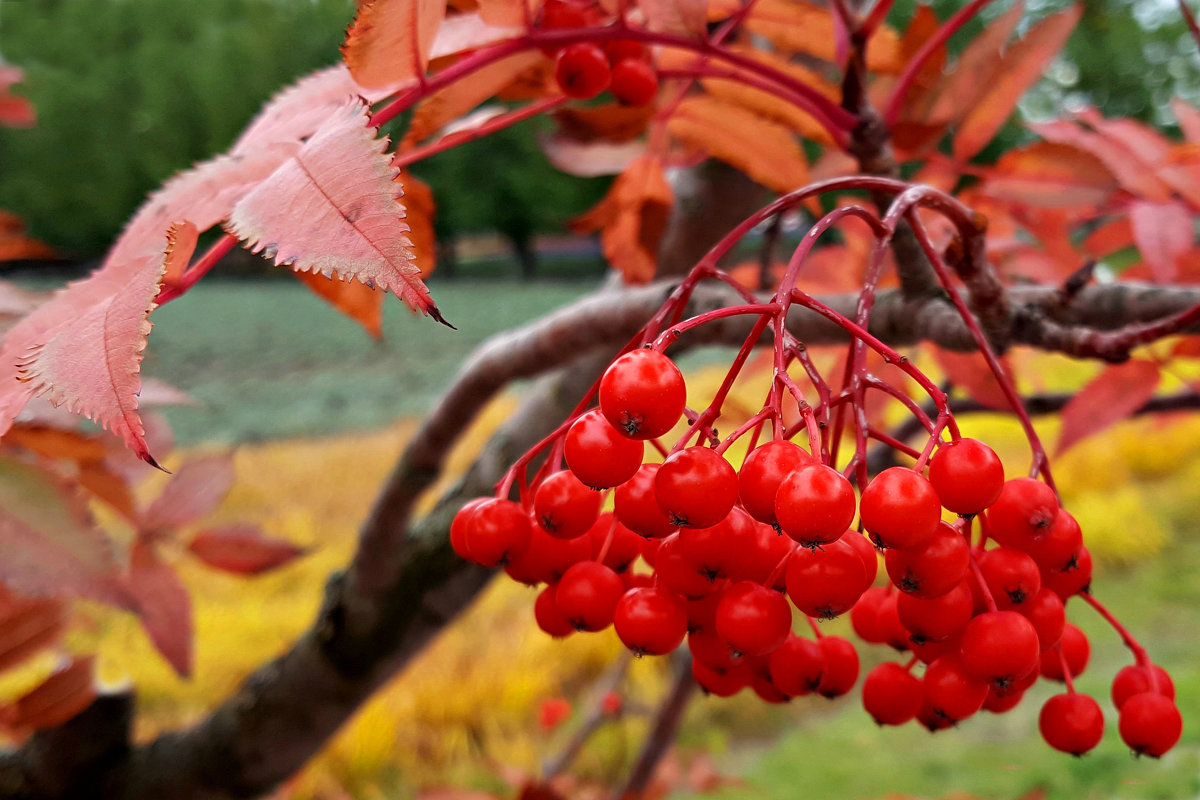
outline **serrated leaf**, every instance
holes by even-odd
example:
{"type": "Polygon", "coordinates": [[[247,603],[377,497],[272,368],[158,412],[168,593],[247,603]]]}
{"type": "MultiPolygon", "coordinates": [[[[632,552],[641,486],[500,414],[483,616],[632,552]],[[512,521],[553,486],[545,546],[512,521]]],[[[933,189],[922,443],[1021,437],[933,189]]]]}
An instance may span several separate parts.
{"type": "Polygon", "coordinates": [[[801,187],[808,182],[807,163],[798,142],[790,131],[741,107],[708,97],[695,96],[684,99],[667,122],[667,131],[677,139],[735,167],[757,182],[782,193],[801,187]]]}
{"type": "Polygon", "coordinates": [[[36,596],[81,596],[124,608],[132,607],[132,599],[121,584],[110,541],[94,523],[80,495],[68,485],[44,471],[12,459],[0,459],[0,571],[0,582],[24,594],[36,596]]]}
{"type": "Polygon", "coordinates": [[[122,285],[109,284],[103,271],[94,276],[91,303],[79,309],[56,298],[35,311],[59,310],[60,318],[45,338],[28,342],[27,353],[17,366],[20,379],[27,382],[32,394],[45,394],[54,405],[64,405],[118,435],[141,459],[154,463],[144,437],[144,428],[137,412],[140,387],[140,364],[152,324],[148,316],[153,309],[163,275],[173,261],[187,261],[196,245],[196,227],[187,223],[170,227],[165,254],[140,258],[122,285]]]}
{"type": "Polygon", "coordinates": [[[193,664],[193,620],[190,598],[175,569],[159,557],[152,542],[139,537],[131,549],[127,581],[129,589],[139,602],[137,610],[144,629],[156,648],[180,676],[190,677],[193,664]]]}
{"type": "Polygon", "coordinates": [[[1047,142],[1039,142],[1006,152],[986,174],[986,183],[979,189],[987,195],[1033,207],[1069,207],[1097,205],[1107,199],[1118,187],[1116,179],[1096,156],[1070,145],[1047,142]]]}
{"type": "Polygon", "coordinates": [[[12,594],[0,586],[0,671],[9,669],[23,662],[40,651],[55,644],[66,629],[68,620],[67,605],[63,600],[55,598],[33,598],[12,594]]]}
{"type": "Polygon", "coordinates": [[[18,700],[7,721],[14,728],[24,731],[40,730],[55,727],[62,724],[87,708],[97,697],[94,672],[94,656],[89,655],[72,659],[59,668],[38,686],[18,700]]]}
{"type": "Polygon", "coordinates": [[[1155,280],[1166,283],[1174,280],[1178,272],[1177,259],[1191,248],[1195,238],[1191,214],[1185,206],[1177,201],[1158,203],[1136,200],[1130,205],[1129,216],[1135,242],[1144,260],[1155,280]]]}
{"type": "Polygon", "coordinates": [[[445,0],[369,0],[360,5],[355,19],[348,30],[343,50],[345,61],[355,81],[364,87],[377,88],[407,81],[425,73],[434,39],[445,15],[446,5],[445,0]]]}
{"type": "Polygon", "coordinates": [[[1061,12],[1047,17],[1030,30],[1024,37],[1005,52],[986,90],[963,120],[953,142],[953,151],[956,159],[966,161],[985,147],[1016,108],[1019,99],[1042,75],[1046,66],[1059,52],[1081,16],[1082,7],[1076,4],[1061,12]]]}
{"type": "Polygon", "coordinates": [[[357,101],[347,104],[301,147],[297,154],[249,193],[233,208],[228,227],[252,249],[291,269],[356,280],[393,292],[414,309],[441,318],[416,265],[401,198],[404,193],[397,179],[399,172],[384,153],[388,140],[376,139],[363,104],[357,101]]]}
{"type": "Polygon", "coordinates": [[[595,207],[572,222],[572,228],[578,232],[601,230],[601,241],[604,254],[613,267],[622,273],[627,283],[644,283],[653,279],[657,262],[658,245],[670,214],[674,197],[672,190],[664,175],[661,161],[655,157],[645,156],[634,161],[614,182],[605,198],[595,207]]]}
{"type": "Polygon", "coordinates": [[[1062,423],[1057,448],[1059,455],[1085,438],[1101,431],[1130,415],[1152,397],[1161,379],[1158,363],[1144,359],[1133,359],[1124,363],[1107,366],[1101,373],[1086,384],[1064,407],[1061,415],[1062,423]]]}
{"type": "Polygon", "coordinates": [[[405,145],[412,145],[433,134],[450,122],[471,110],[515,81],[523,72],[539,63],[544,58],[538,51],[526,51],[498,60],[473,73],[469,80],[457,81],[427,97],[417,105],[404,138],[405,145]]]}
{"type": "Polygon", "coordinates": [[[149,506],[140,519],[144,530],[172,530],[200,521],[214,510],[236,482],[231,453],[225,452],[196,457],[185,461],[172,475],[161,493],[149,506]]]}
{"type": "Polygon", "coordinates": [[[648,30],[692,36],[702,35],[705,31],[707,19],[707,0],[640,0],[638,5],[645,15],[648,30]]]}
{"type": "Polygon", "coordinates": [[[259,529],[252,527],[235,527],[201,531],[189,542],[188,551],[212,568],[240,575],[257,575],[285,565],[305,553],[304,549],[287,540],[265,536],[259,529]]]}
{"type": "MultiPolygon", "coordinates": [[[[745,18],[745,27],[751,32],[765,37],[780,49],[795,53],[802,53],[831,62],[837,62],[835,22],[830,8],[798,0],[758,0],[745,18]]],[[[903,65],[899,44],[900,40],[895,31],[881,25],[869,40],[866,53],[867,67],[873,72],[889,74],[899,72],[903,65]]]]}

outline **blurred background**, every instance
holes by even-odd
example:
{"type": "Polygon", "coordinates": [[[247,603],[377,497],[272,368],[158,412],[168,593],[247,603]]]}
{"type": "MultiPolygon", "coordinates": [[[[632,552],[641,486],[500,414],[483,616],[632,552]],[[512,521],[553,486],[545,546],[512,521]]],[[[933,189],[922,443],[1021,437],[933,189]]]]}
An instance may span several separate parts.
{"type": "MultiPolygon", "coordinates": [[[[180,449],[170,467],[188,455],[233,447],[237,481],[213,519],[248,520],[307,549],[307,555],[280,571],[255,579],[228,577],[179,561],[197,610],[197,667],[192,681],[179,680],[154,651],[134,618],[95,607],[73,633],[73,646],[100,653],[102,675],[138,685],[143,737],[195,720],[254,666],[286,646],[315,614],[323,580],[352,553],[356,528],[408,435],[473,347],[490,336],[593,291],[606,273],[594,241],[566,236],[564,223],[600,198],[607,181],[563,177],[540,157],[536,124],[527,124],[420,164],[413,171],[435,189],[440,260],[430,288],[457,333],[412,316],[398,303],[390,303],[379,343],[294,281],[249,257],[231,259],[181,301],[157,311],[144,372],[186,391],[196,403],[165,410],[180,449]]],[[[1139,419],[1073,447],[1057,467],[1066,503],[1080,520],[1099,563],[1098,592],[1172,672],[1187,725],[1182,745],[1160,762],[1130,760],[1111,723],[1104,743],[1083,760],[1052,752],[1037,738],[1035,696],[1010,715],[976,719],[933,738],[920,729],[877,730],[852,698],[836,703],[808,697],[774,708],[753,697],[696,700],[658,785],[673,796],[765,797],[854,798],[914,797],[1189,798],[1200,796],[1200,691],[1195,634],[1200,562],[1200,422],[1139,419]]],[[[31,128],[0,128],[0,207],[16,214],[57,256],[45,261],[0,263],[0,276],[32,288],[53,287],[92,268],[146,194],[174,173],[227,147],[266,98],[301,75],[334,62],[355,3],[344,0],[0,0],[0,59],[25,70],[16,92],[32,101],[39,118],[31,128]]],[[[611,634],[552,641],[534,628],[531,591],[499,581],[475,608],[359,715],[315,763],[280,792],[280,797],[367,798],[506,796],[565,746],[610,679],[621,646],[611,634]]],[[[1135,116],[1177,134],[1166,103],[1173,95],[1200,101],[1200,62],[1172,1],[1099,0],[1087,3],[1082,27],[1021,109],[1040,118],[1089,102],[1109,116],[1135,116]]],[[[580,797],[627,772],[667,681],[666,664],[645,658],[632,664],[618,691],[622,708],[579,756],[572,793],[580,797]]],[[[1099,697],[1128,656],[1095,616],[1073,607],[1069,617],[1093,637],[1092,664],[1078,683],[1099,697]]],[[[1038,356],[1023,365],[1041,390],[1076,389],[1096,368],[1038,356]]],[[[963,432],[987,438],[1019,470],[1027,459],[1017,428],[1002,418],[980,415],[963,432]]],[[[456,454],[456,470],[515,402],[507,395],[491,406],[456,454]]],[[[699,358],[689,379],[696,393],[720,380],[699,358]]],[[[1028,134],[1014,123],[990,146],[993,156],[1028,134]]],[[[1009,4],[1000,4],[953,41],[963,43],[1009,4]]],[[[1035,19],[1066,3],[1030,0],[1028,10],[1035,19]]],[[[142,490],[153,497],[165,478],[150,475],[142,490]]],[[[896,3],[895,22],[901,27],[913,5],[896,3]]],[[[961,4],[936,2],[941,19],[961,4]]],[[[885,654],[866,652],[864,670],[885,654]]]]}

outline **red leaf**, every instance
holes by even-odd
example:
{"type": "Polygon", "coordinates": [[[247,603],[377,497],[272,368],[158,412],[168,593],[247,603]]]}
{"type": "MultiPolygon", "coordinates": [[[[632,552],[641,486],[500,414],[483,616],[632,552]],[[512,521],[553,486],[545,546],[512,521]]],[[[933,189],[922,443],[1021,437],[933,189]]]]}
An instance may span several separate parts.
{"type": "Polygon", "coordinates": [[[1126,191],[1149,200],[1166,201],[1170,199],[1170,191],[1155,175],[1151,166],[1141,161],[1134,152],[1122,144],[1085,128],[1071,121],[1059,120],[1054,122],[1030,124],[1031,128],[1047,141],[1071,144],[1094,155],[1102,161],[1126,191]]]}
{"type": "Polygon", "coordinates": [[[139,537],[135,542],[130,552],[130,567],[127,579],[129,589],[138,601],[138,612],[144,628],[154,645],[180,676],[190,677],[193,664],[193,622],[190,598],[175,569],[160,559],[151,542],[139,537]]]}
{"type": "Polygon", "coordinates": [[[366,87],[379,88],[418,77],[426,71],[433,42],[447,10],[445,0],[370,0],[360,5],[357,16],[349,28],[343,50],[345,60],[356,82],[366,87]]]}
{"type": "Polygon", "coordinates": [[[1200,144],[1200,111],[1195,106],[1180,98],[1172,98],[1171,107],[1187,141],[1193,144],[1200,144]]]}
{"type": "Polygon", "coordinates": [[[645,15],[648,30],[688,35],[699,35],[704,34],[707,20],[707,0],[641,0],[638,5],[645,15]]]}
{"type": "Polygon", "coordinates": [[[12,594],[0,587],[0,671],[6,670],[22,662],[31,656],[57,642],[66,628],[68,620],[66,603],[60,599],[23,597],[12,594]]]}
{"type": "Polygon", "coordinates": [[[1007,50],[996,69],[986,91],[965,118],[954,139],[953,150],[956,159],[966,161],[985,147],[1015,109],[1020,98],[1042,75],[1046,66],[1057,54],[1076,25],[1082,12],[1082,6],[1074,4],[1069,9],[1046,18],[1028,32],[1025,37],[1007,50]]]}
{"type": "Polygon", "coordinates": [[[58,669],[39,685],[18,700],[8,721],[10,725],[20,730],[39,730],[59,726],[91,705],[97,695],[94,674],[94,655],[74,659],[58,669]]]}
{"type": "Polygon", "coordinates": [[[94,523],[81,496],[49,473],[14,460],[0,459],[0,567],[0,582],[24,594],[40,596],[82,596],[125,608],[133,606],[132,597],[122,588],[109,539],[94,523]]]}
{"type": "Polygon", "coordinates": [[[1193,226],[1190,213],[1184,205],[1178,202],[1157,203],[1138,200],[1131,203],[1129,215],[1135,241],[1144,260],[1156,280],[1165,283],[1174,280],[1177,274],[1177,258],[1189,250],[1194,242],[1193,226]]]}
{"type": "Polygon", "coordinates": [[[991,170],[987,170],[987,180],[980,190],[991,196],[1036,207],[1063,207],[1100,204],[1117,188],[1116,180],[1096,156],[1070,145],[1045,142],[1038,142],[1006,152],[991,170]]]}
{"type": "Polygon", "coordinates": [[[1108,366],[1096,377],[1087,383],[1062,409],[1062,425],[1056,451],[1060,454],[1081,440],[1106,428],[1131,414],[1147,402],[1154,394],[1160,380],[1158,363],[1143,359],[1134,359],[1122,364],[1108,366]]]}
{"type": "Polygon", "coordinates": [[[188,260],[196,244],[196,227],[188,223],[171,227],[167,237],[166,255],[147,255],[124,267],[124,282],[118,283],[114,274],[103,270],[66,290],[38,309],[30,318],[46,313],[48,332],[34,339],[19,336],[22,326],[18,324],[4,341],[26,346],[26,354],[17,367],[21,380],[26,381],[31,394],[46,394],[54,405],[66,404],[71,411],[88,417],[119,436],[141,459],[154,463],[144,437],[144,427],[137,413],[140,365],[152,323],[148,320],[164,274],[174,260],[188,260]]]}
{"type": "Polygon", "coordinates": [[[229,229],[248,243],[249,248],[297,271],[318,272],[329,277],[335,274],[388,290],[403,298],[411,307],[441,319],[416,265],[401,199],[403,192],[396,179],[399,173],[383,152],[388,142],[374,138],[375,129],[369,126],[365,106],[358,101],[347,104],[304,144],[297,154],[237,203],[230,218],[229,229]]]}
{"type": "Polygon", "coordinates": [[[1024,15],[1024,2],[1016,2],[1009,10],[996,19],[989,22],[983,32],[964,48],[953,69],[945,80],[934,109],[930,115],[932,119],[960,120],[973,110],[992,82],[994,73],[1003,67],[1002,57],[1007,41],[1024,15]]]}
{"type": "Polygon", "coordinates": [[[142,516],[141,525],[144,530],[172,530],[201,520],[215,509],[235,483],[235,477],[231,453],[221,453],[189,459],[174,473],[158,498],[153,501],[142,516]]]}
{"type": "Polygon", "coordinates": [[[0,126],[19,127],[32,127],[36,122],[36,115],[32,104],[25,98],[13,95],[8,90],[14,84],[23,81],[23,71],[16,66],[0,64],[0,126]]]}
{"type": "Polygon", "coordinates": [[[595,207],[572,222],[572,228],[578,232],[602,229],[601,240],[605,258],[621,273],[627,283],[645,283],[653,278],[657,262],[658,245],[667,222],[673,202],[673,193],[663,174],[662,163],[656,158],[644,157],[636,160],[616,179],[605,198],[595,207]]]}
{"type": "MultiPolygon", "coordinates": [[[[964,391],[968,396],[989,408],[1008,411],[1011,407],[998,382],[982,356],[978,352],[962,353],[930,345],[936,360],[950,382],[956,387],[964,391]]],[[[1002,364],[1007,365],[1002,357],[1002,364]]]]}
{"type": "Polygon", "coordinates": [[[244,527],[205,530],[197,534],[187,547],[190,552],[210,567],[239,575],[258,575],[286,564],[305,553],[304,549],[284,539],[264,536],[258,528],[244,527]]]}

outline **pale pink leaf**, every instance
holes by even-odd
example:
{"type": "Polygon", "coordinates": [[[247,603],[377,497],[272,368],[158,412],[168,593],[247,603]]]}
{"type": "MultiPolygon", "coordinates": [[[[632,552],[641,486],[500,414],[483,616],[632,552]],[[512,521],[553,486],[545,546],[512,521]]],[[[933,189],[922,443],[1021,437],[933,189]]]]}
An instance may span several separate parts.
{"type": "Polygon", "coordinates": [[[231,453],[220,453],[193,458],[185,462],[172,476],[160,495],[151,503],[142,516],[141,523],[145,530],[169,530],[182,527],[199,521],[212,512],[234,485],[235,475],[231,453]]]}
{"type": "Polygon", "coordinates": [[[168,233],[165,255],[147,255],[131,266],[126,282],[115,286],[103,271],[93,276],[94,291],[89,304],[77,309],[74,303],[58,303],[67,296],[57,297],[36,311],[59,310],[58,324],[41,339],[25,340],[27,355],[17,364],[21,379],[27,381],[32,392],[46,395],[56,405],[64,405],[116,434],[142,459],[154,464],[145,440],[143,423],[137,414],[140,364],[152,324],[149,319],[164,273],[175,260],[188,260],[196,244],[196,228],[189,223],[173,226],[168,233]]]}
{"type": "Polygon", "coordinates": [[[252,249],[294,270],[352,279],[393,292],[413,308],[442,319],[416,266],[397,177],[399,173],[385,154],[387,139],[376,139],[362,102],[349,103],[304,144],[297,154],[235,205],[228,227],[252,249]]]}
{"type": "Polygon", "coordinates": [[[252,527],[233,527],[200,531],[189,544],[187,549],[205,564],[216,569],[240,575],[257,575],[285,565],[305,553],[304,549],[287,540],[263,535],[259,529],[252,527]]]}
{"type": "Polygon", "coordinates": [[[445,0],[367,0],[360,4],[356,18],[348,30],[343,50],[343,56],[355,81],[365,87],[378,88],[419,77],[426,71],[433,42],[447,10],[445,0]]]}
{"type": "Polygon", "coordinates": [[[151,378],[143,379],[142,389],[139,398],[141,407],[158,406],[196,406],[201,404],[197,400],[186,392],[161,380],[151,378]]]}
{"type": "Polygon", "coordinates": [[[193,618],[190,598],[175,569],[161,560],[152,543],[140,537],[131,548],[129,572],[127,578],[129,588],[138,601],[138,613],[146,632],[154,645],[180,676],[190,677],[193,664],[193,618]]]}
{"type": "Polygon", "coordinates": [[[1120,144],[1131,151],[1142,161],[1151,165],[1156,165],[1166,160],[1171,150],[1171,142],[1162,134],[1140,121],[1128,118],[1106,118],[1096,109],[1090,106],[1074,112],[1075,116],[1091,128],[1107,138],[1120,144]]]}
{"type": "Polygon", "coordinates": [[[39,596],[81,596],[120,607],[132,607],[132,599],[122,586],[109,539],[95,524],[81,495],[46,472],[14,460],[0,458],[0,582],[24,594],[39,596]]]}
{"type": "Polygon", "coordinates": [[[704,34],[707,21],[707,0],[641,0],[639,5],[646,17],[649,30],[694,36],[704,34]]]}
{"type": "Polygon", "coordinates": [[[1168,282],[1174,280],[1177,274],[1177,258],[1190,249],[1194,240],[1193,222],[1188,209],[1181,203],[1176,201],[1161,203],[1136,200],[1130,206],[1129,214],[1135,241],[1144,261],[1157,281],[1168,282]]]}
{"type": "Polygon", "coordinates": [[[1187,141],[1193,144],[1200,144],[1200,109],[1180,98],[1172,98],[1171,107],[1187,141]]]}
{"type": "Polygon", "coordinates": [[[1062,453],[1081,440],[1110,426],[1133,413],[1152,397],[1160,381],[1160,371],[1157,363],[1143,359],[1134,359],[1121,364],[1107,366],[1101,373],[1086,384],[1063,408],[1061,429],[1057,447],[1058,453],[1062,453]]]}
{"type": "Polygon", "coordinates": [[[561,134],[551,134],[539,138],[539,143],[548,161],[558,169],[569,174],[584,177],[620,174],[634,161],[646,152],[646,140],[636,139],[624,142],[583,141],[561,134]]]}
{"type": "Polygon", "coordinates": [[[522,30],[521,26],[488,24],[481,15],[485,5],[481,3],[479,12],[462,13],[447,17],[443,20],[431,47],[430,58],[435,59],[476,49],[520,35],[522,30]]]}

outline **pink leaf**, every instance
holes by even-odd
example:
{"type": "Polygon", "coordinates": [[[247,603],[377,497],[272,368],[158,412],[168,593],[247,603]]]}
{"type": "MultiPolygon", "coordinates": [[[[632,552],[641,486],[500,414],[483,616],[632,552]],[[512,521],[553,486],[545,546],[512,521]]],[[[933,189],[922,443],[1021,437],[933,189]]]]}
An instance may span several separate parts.
{"type": "Polygon", "coordinates": [[[1179,98],[1172,98],[1171,107],[1187,141],[1194,144],[1200,144],[1200,111],[1193,105],[1179,98]]]}
{"type": "Polygon", "coordinates": [[[2,459],[0,463],[0,561],[0,582],[22,593],[37,596],[82,596],[120,607],[131,608],[134,602],[121,584],[110,541],[94,523],[81,496],[46,472],[14,460],[2,459]]]}
{"type": "Polygon", "coordinates": [[[1062,425],[1057,448],[1059,455],[1081,440],[1106,428],[1131,414],[1143,405],[1153,396],[1160,379],[1158,363],[1143,359],[1134,359],[1125,363],[1109,366],[1095,378],[1090,381],[1067,403],[1062,412],[1062,425]]]}
{"type": "Polygon", "coordinates": [[[987,180],[981,189],[987,195],[1036,207],[1053,207],[1093,205],[1103,202],[1118,186],[1115,179],[1100,160],[1093,155],[1070,145],[1047,142],[1037,142],[1027,146],[1011,150],[1004,154],[987,174],[987,180]]]}
{"type": "Polygon", "coordinates": [[[131,549],[128,585],[138,602],[138,612],[144,628],[154,645],[180,676],[190,677],[193,664],[193,622],[190,598],[175,569],[161,560],[151,542],[139,537],[131,549]]]}
{"type": "Polygon", "coordinates": [[[125,266],[125,280],[119,284],[113,275],[102,270],[41,307],[33,316],[49,311],[56,324],[43,335],[34,339],[15,337],[20,325],[5,340],[25,345],[27,354],[18,364],[18,372],[34,394],[45,393],[55,405],[66,404],[69,409],[90,418],[121,437],[140,458],[154,464],[144,437],[144,427],[137,413],[140,363],[152,324],[148,320],[165,271],[177,260],[187,261],[195,247],[197,230],[188,222],[171,228],[165,255],[147,255],[125,266]]]}
{"type": "Polygon", "coordinates": [[[288,563],[304,553],[304,549],[284,539],[264,536],[259,529],[251,527],[234,527],[230,528],[206,530],[196,535],[188,546],[190,552],[210,567],[239,575],[257,575],[274,569],[288,563]]]}
{"type": "Polygon", "coordinates": [[[1130,207],[1130,219],[1136,244],[1156,281],[1167,282],[1174,280],[1177,274],[1177,258],[1191,248],[1194,238],[1191,215],[1183,204],[1175,201],[1164,203],[1135,200],[1130,207]]]}
{"type": "Polygon", "coordinates": [[[699,35],[704,33],[707,20],[707,0],[642,0],[638,5],[646,16],[647,26],[650,30],[687,35],[699,35]]]}
{"type": "Polygon", "coordinates": [[[411,79],[424,74],[435,37],[445,15],[446,7],[444,0],[368,0],[360,4],[357,16],[347,32],[343,55],[353,77],[362,86],[376,88],[411,79]]]}
{"type": "Polygon", "coordinates": [[[174,529],[199,521],[214,510],[232,487],[235,480],[232,458],[229,452],[189,459],[172,475],[167,485],[157,499],[153,501],[142,516],[142,527],[147,530],[174,529]]]}
{"type": "Polygon", "coordinates": [[[1145,199],[1165,201],[1169,199],[1171,192],[1155,175],[1152,167],[1139,159],[1133,151],[1124,145],[1092,131],[1087,130],[1072,121],[1059,120],[1029,125],[1033,130],[1048,141],[1073,145],[1094,155],[1102,161],[1124,189],[1145,199]]]}
{"type": "Polygon", "coordinates": [[[297,271],[318,272],[331,278],[334,274],[388,290],[403,298],[412,307],[442,320],[415,263],[396,170],[384,152],[388,141],[376,139],[361,101],[348,104],[305,143],[295,156],[243,198],[235,207],[229,221],[230,230],[248,243],[249,248],[297,271]]]}
{"type": "Polygon", "coordinates": [[[646,152],[646,142],[639,139],[616,143],[601,140],[588,142],[557,133],[540,138],[539,143],[548,161],[557,168],[569,174],[584,177],[619,174],[646,152]]]}

